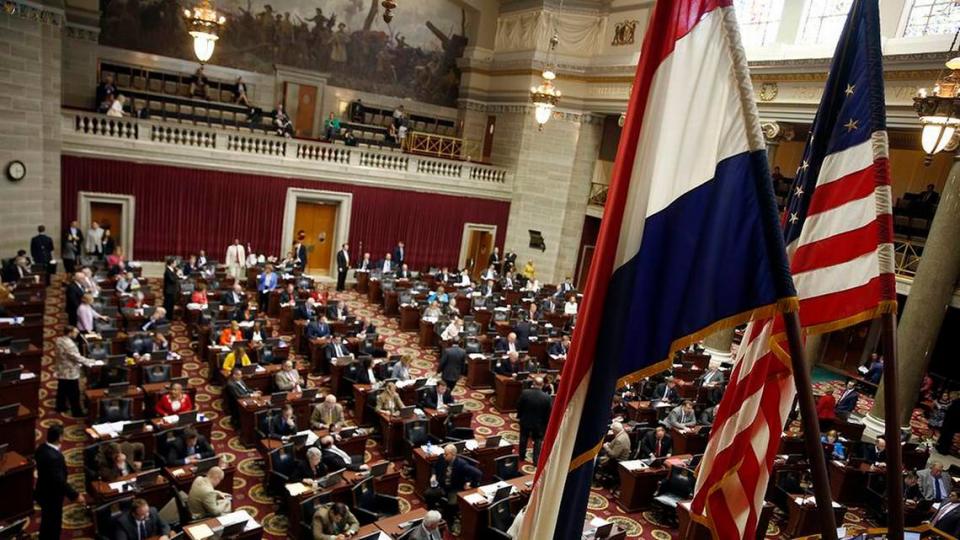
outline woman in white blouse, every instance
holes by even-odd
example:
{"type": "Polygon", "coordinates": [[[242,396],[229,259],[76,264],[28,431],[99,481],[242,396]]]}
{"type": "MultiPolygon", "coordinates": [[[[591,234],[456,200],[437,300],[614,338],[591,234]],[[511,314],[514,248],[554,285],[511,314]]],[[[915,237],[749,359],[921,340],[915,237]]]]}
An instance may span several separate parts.
{"type": "Polygon", "coordinates": [[[567,296],[567,300],[564,305],[564,314],[571,315],[577,315],[578,305],[576,301],[576,297],[573,295],[567,296]]]}

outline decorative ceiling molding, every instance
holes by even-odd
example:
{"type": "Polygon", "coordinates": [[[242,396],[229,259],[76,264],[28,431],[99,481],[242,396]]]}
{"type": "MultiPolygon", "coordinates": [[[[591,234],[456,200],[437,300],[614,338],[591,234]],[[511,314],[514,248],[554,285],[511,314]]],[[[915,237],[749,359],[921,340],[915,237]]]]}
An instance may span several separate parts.
{"type": "Polygon", "coordinates": [[[63,27],[65,20],[65,14],[62,9],[42,5],[32,2],[17,0],[4,0],[2,3],[2,13],[9,15],[58,27],[63,27]]]}

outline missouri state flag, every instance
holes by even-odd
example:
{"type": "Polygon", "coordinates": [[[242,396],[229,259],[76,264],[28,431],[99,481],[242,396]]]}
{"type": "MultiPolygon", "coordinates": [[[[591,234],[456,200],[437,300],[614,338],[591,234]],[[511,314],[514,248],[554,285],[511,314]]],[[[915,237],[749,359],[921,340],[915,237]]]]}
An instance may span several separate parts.
{"type": "Polygon", "coordinates": [[[580,539],[593,469],[610,421],[610,404],[615,388],[669,367],[671,354],[718,330],[743,323],[753,316],[766,316],[796,308],[795,290],[789,273],[753,91],[731,0],[677,0],[656,3],[643,45],[597,245],[574,336],[546,434],[531,497],[522,524],[520,539],[580,539]]]}

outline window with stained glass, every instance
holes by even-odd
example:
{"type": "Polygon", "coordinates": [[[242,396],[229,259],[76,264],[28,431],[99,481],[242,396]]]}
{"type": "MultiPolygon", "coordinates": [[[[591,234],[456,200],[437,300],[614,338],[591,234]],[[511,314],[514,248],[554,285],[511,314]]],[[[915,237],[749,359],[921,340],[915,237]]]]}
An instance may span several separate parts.
{"type": "Polygon", "coordinates": [[[763,46],[775,42],[779,29],[785,0],[735,0],[734,4],[737,18],[741,31],[742,40],[745,47],[763,46]]]}
{"type": "Polygon", "coordinates": [[[912,37],[917,36],[951,34],[955,33],[960,25],[960,6],[953,0],[914,0],[910,7],[904,32],[904,36],[912,37]]]}
{"type": "Polygon", "coordinates": [[[835,44],[841,33],[853,0],[809,0],[800,34],[799,44],[835,44]]]}

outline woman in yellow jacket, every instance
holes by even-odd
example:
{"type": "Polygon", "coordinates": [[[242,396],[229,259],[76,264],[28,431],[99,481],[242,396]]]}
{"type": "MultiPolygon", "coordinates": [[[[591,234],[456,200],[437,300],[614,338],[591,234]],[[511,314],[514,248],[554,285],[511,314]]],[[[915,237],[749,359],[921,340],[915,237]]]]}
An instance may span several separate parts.
{"type": "Polygon", "coordinates": [[[528,280],[534,280],[536,273],[535,268],[532,260],[528,260],[524,267],[522,271],[523,276],[528,280]]]}
{"type": "Polygon", "coordinates": [[[230,373],[235,365],[238,356],[240,359],[240,366],[247,366],[251,364],[251,362],[243,347],[236,347],[235,349],[226,355],[223,363],[222,368],[226,373],[230,373]]]}

